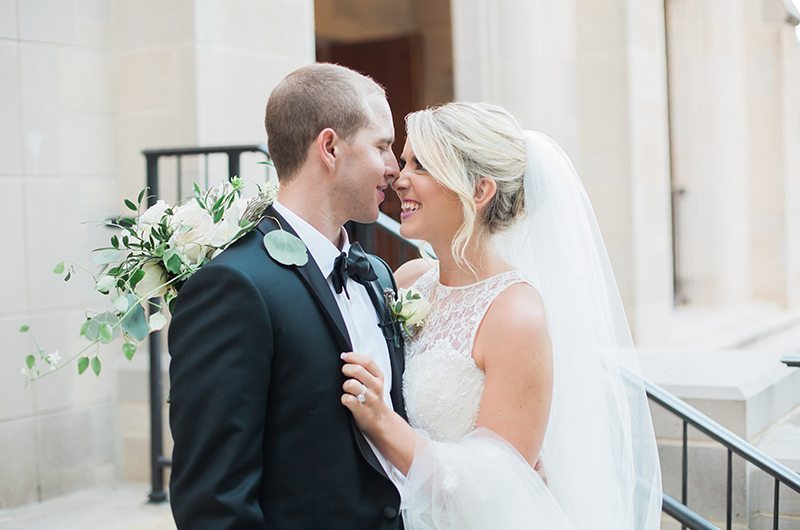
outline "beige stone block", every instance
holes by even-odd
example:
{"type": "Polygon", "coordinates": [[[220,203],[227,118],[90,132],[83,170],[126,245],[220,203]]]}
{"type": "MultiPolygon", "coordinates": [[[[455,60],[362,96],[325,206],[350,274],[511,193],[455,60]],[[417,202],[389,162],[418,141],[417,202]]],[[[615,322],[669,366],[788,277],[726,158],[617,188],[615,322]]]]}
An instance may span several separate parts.
{"type": "Polygon", "coordinates": [[[117,211],[113,181],[103,179],[49,180],[30,180],[25,183],[25,216],[29,274],[28,278],[32,309],[59,308],[69,307],[86,309],[103,303],[105,298],[94,292],[94,281],[88,273],[77,271],[71,280],[65,283],[62,278],[52,273],[53,267],[59,262],[66,260],[83,266],[92,271],[97,270],[91,259],[91,250],[98,247],[107,246],[114,232],[109,228],[98,225],[117,211]]]}
{"type": "Polygon", "coordinates": [[[111,7],[109,2],[96,0],[26,0],[18,3],[19,29],[19,37],[25,40],[56,44],[61,44],[104,49],[110,49],[110,37],[109,30],[111,19],[111,7]]]}
{"type": "Polygon", "coordinates": [[[22,138],[24,154],[24,165],[26,174],[33,175],[44,174],[55,175],[60,173],[62,161],[62,106],[59,91],[59,73],[58,51],[55,47],[25,42],[19,44],[20,54],[20,78],[22,121],[22,138]]]}
{"type": "Polygon", "coordinates": [[[114,149],[114,118],[112,114],[65,111],[62,116],[62,142],[63,162],[62,171],[65,175],[110,177],[115,172],[114,149]]]}
{"type": "Polygon", "coordinates": [[[0,130],[0,174],[21,174],[22,170],[21,108],[20,85],[18,71],[19,66],[18,49],[18,43],[9,41],[0,41],[0,72],[4,81],[0,85],[0,113],[3,117],[3,126],[0,130]]]}
{"type": "Polygon", "coordinates": [[[149,437],[150,431],[150,409],[149,404],[145,401],[124,401],[119,403],[120,424],[122,438],[137,437],[149,437]]]}
{"type": "MultiPolygon", "coordinates": [[[[267,50],[273,52],[305,55],[307,63],[313,60],[314,26],[313,2],[307,1],[288,2],[281,0],[201,0],[196,3],[196,35],[197,41],[208,44],[221,45],[261,52],[267,50]]],[[[371,14],[382,9],[377,5],[370,9],[359,9],[361,14],[371,14]]],[[[392,2],[385,5],[395,8],[404,2],[392,2]]],[[[339,16],[347,17],[346,13],[339,16]]]]}
{"type": "Polygon", "coordinates": [[[198,107],[198,138],[200,145],[255,144],[264,142],[263,114],[268,95],[279,80],[293,69],[302,65],[303,61],[296,58],[275,61],[267,54],[247,52],[229,48],[211,47],[198,49],[197,67],[198,107]],[[231,84],[231,79],[247,79],[247,82],[231,84]],[[287,68],[286,61],[294,61],[292,65],[287,68]]]}
{"type": "Polygon", "coordinates": [[[34,385],[28,383],[26,377],[20,373],[25,364],[26,355],[35,351],[35,346],[32,341],[30,335],[18,332],[20,326],[28,322],[28,318],[10,318],[0,321],[0,339],[3,345],[0,349],[0,386],[3,390],[3,397],[0,401],[0,423],[28,417],[34,413],[35,392],[34,385]]]}
{"type": "Polygon", "coordinates": [[[194,99],[195,85],[194,47],[190,43],[168,47],[149,48],[117,54],[115,64],[116,102],[117,110],[124,113],[133,112],[174,111],[181,108],[181,102],[187,98],[194,99]]]}
{"type": "Polygon", "coordinates": [[[40,453],[37,449],[35,429],[35,420],[31,418],[25,418],[10,421],[0,422],[0,475],[3,479],[0,483],[0,509],[6,509],[37,501],[37,488],[39,484],[39,470],[36,463],[40,453]]]}
{"type": "Polygon", "coordinates": [[[151,479],[150,472],[150,439],[146,436],[131,436],[123,438],[122,444],[123,456],[122,460],[123,464],[122,471],[124,480],[148,481],[151,479]]]}
{"type": "Polygon", "coordinates": [[[0,226],[15,227],[0,232],[0,248],[6,249],[3,260],[3,272],[0,276],[0,314],[18,313],[24,311],[28,308],[28,296],[26,280],[28,272],[27,268],[26,243],[26,229],[22,221],[25,217],[23,205],[24,194],[22,181],[17,179],[0,179],[0,197],[5,198],[5,206],[0,211],[0,226]]]}
{"type": "Polygon", "coordinates": [[[194,39],[195,8],[193,0],[174,0],[166,3],[160,0],[113,0],[113,23],[114,45],[115,49],[120,50],[171,45],[189,42],[194,39]]]}
{"type": "Polygon", "coordinates": [[[44,415],[36,419],[37,438],[39,442],[39,461],[42,499],[47,499],[79,489],[108,483],[109,474],[108,469],[115,463],[115,443],[116,431],[115,406],[111,403],[44,415]]]}
{"type": "Polygon", "coordinates": [[[58,55],[58,65],[59,89],[62,105],[65,110],[111,113],[115,110],[112,89],[116,80],[112,79],[112,54],[107,51],[101,51],[66,47],[59,50],[58,55]]]}
{"type": "Polygon", "coordinates": [[[18,36],[17,13],[17,0],[0,0],[0,38],[16,39],[18,36]]]}

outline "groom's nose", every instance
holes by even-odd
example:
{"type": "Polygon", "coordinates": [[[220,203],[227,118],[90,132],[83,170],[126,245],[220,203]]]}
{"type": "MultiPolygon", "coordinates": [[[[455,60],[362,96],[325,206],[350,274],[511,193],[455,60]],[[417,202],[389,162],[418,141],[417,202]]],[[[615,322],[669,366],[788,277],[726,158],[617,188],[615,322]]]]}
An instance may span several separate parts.
{"type": "Polygon", "coordinates": [[[398,162],[394,155],[391,151],[387,159],[384,176],[386,180],[388,185],[391,187],[394,181],[398,178],[399,174],[399,167],[398,162]]]}

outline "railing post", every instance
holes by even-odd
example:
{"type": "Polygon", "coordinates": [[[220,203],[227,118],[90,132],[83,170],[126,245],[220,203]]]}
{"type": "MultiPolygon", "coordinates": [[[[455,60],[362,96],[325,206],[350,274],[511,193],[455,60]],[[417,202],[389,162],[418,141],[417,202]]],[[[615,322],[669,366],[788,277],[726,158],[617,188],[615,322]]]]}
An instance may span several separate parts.
{"type": "Polygon", "coordinates": [[[164,471],[162,463],[163,455],[163,417],[162,412],[163,402],[161,358],[161,342],[160,332],[152,332],[149,336],[149,346],[150,370],[149,374],[151,430],[151,492],[149,496],[149,503],[160,503],[166,501],[167,497],[164,487],[164,471]]]}
{"type": "MultiPolygon", "coordinates": [[[[149,373],[151,449],[150,453],[151,475],[151,490],[149,497],[149,503],[160,503],[168,500],[164,487],[164,470],[161,461],[163,457],[163,417],[162,412],[163,402],[161,360],[161,345],[159,332],[152,332],[149,336],[149,356],[150,366],[149,373]]],[[[151,207],[157,200],[159,190],[158,165],[158,156],[146,154],[148,197],[147,202],[151,207]]]]}
{"type": "Polygon", "coordinates": [[[235,150],[237,151],[230,151],[228,154],[228,179],[230,180],[234,177],[239,175],[240,167],[240,161],[241,151],[235,150]]]}

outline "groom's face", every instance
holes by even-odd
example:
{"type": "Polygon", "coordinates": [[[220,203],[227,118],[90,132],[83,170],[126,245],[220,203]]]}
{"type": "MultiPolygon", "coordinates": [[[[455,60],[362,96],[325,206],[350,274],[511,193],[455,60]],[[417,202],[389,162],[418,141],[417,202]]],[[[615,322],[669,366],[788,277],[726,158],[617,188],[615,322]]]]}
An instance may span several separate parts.
{"type": "Polygon", "coordinates": [[[349,141],[342,141],[337,162],[337,177],[336,194],[343,213],[347,219],[362,223],[371,223],[377,220],[379,212],[379,205],[383,202],[385,191],[392,179],[397,177],[399,170],[397,161],[391,149],[394,139],[394,131],[390,109],[385,97],[376,95],[367,97],[365,104],[370,116],[370,124],[360,129],[349,141]]]}

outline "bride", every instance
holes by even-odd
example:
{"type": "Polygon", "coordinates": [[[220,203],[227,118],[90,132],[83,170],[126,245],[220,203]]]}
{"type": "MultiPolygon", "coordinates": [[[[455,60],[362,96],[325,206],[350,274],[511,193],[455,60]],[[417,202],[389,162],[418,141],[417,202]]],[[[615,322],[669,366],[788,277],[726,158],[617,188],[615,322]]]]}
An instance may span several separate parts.
{"type": "Polygon", "coordinates": [[[345,381],[342,403],[352,412],[360,428],[406,478],[401,488],[403,517],[406,529],[578,529],[637,530],[659,528],[661,497],[660,472],[650,416],[624,311],[591,205],[569,159],[553,140],[540,133],[522,130],[508,111],[491,104],[457,102],[409,114],[400,175],[393,185],[403,204],[401,232],[407,238],[426,240],[433,248],[439,261],[417,260],[405,264],[395,273],[399,286],[416,289],[433,306],[423,325],[407,341],[403,388],[410,425],[385,405],[382,373],[368,357],[353,352],[343,354],[345,381]],[[547,482],[532,468],[540,458],[545,466],[547,482]]]}

